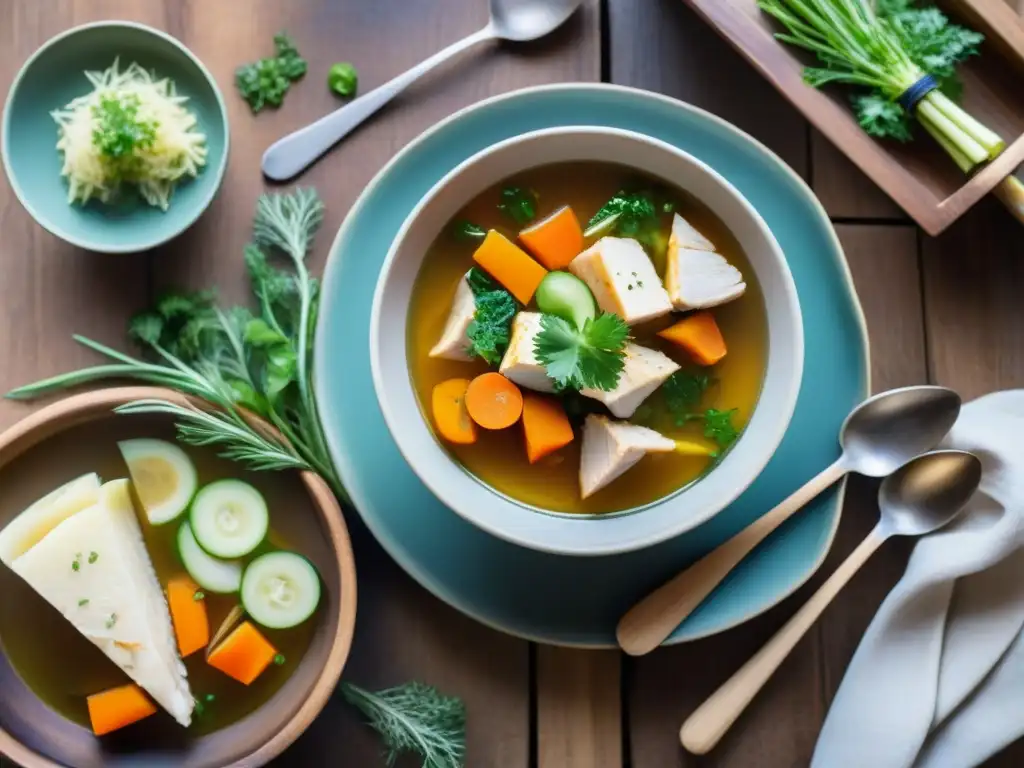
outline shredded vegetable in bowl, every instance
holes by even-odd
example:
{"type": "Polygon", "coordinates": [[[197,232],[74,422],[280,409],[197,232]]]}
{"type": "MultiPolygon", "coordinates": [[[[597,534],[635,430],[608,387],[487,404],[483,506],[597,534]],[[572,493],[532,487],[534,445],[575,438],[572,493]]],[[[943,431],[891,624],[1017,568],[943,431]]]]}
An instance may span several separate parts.
{"type": "Polygon", "coordinates": [[[68,203],[84,203],[95,197],[106,204],[115,198],[123,185],[134,185],[143,199],[150,205],[167,211],[175,185],[185,177],[195,177],[207,161],[206,136],[198,129],[196,117],[184,106],[188,97],[177,95],[174,83],[168,78],[160,79],[134,62],[121,72],[116,58],[111,67],[104,71],[86,71],[86,76],[94,88],[90,93],[76,98],[64,107],[51,113],[59,128],[57,147],[63,154],[62,176],[68,179],[68,203]]]}

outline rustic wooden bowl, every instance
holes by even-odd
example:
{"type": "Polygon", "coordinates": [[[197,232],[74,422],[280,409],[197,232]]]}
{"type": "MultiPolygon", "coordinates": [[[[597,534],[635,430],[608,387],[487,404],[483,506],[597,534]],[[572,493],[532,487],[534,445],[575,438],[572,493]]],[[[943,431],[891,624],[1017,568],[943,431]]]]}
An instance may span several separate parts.
{"type": "MultiPolygon", "coordinates": [[[[253,483],[266,495],[273,510],[287,504],[288,514],[274,516],[274,527],[317,565],[324,583],[324,596],[311,642],[299,665],[264,705],[242,719],[210,734],[187,738],[153,738],[143,722],[124,732],[142,729],[126,739],[96,739],[89,730],[55,712],[35,695],[11,665],[3,639],[0,635],[0,752],[26,768],[126,766],[143,764],[168,768],[221,768],[225,766],[260,767],[279,754],[303,732],[326,704],[340,677],[350,649],[356,615],[356,576],[348,532],[336,499],[322,479],[311,473],[247,473],[236,464],[229,464],[232,474],[253,483]]],[[[69,396],[30,415],[0,435],[0,528],[30,503],[63,481],[117,460],[116,440],[140,436],[173,437],[172,419],[166,416],[117,416],[112,408],[142,398],[161,398],[185,405],[189,401],[178,393],[154,387],[122,387],[69,396]]],[[[0,610],[17,610],[18,603],[35,595],[12,572],[0,566],[0,610]]],[[[54,610],[53,622],[65,622],[54,610]]],[[[203,462],[202,449],[191,449],[203,462]]]]}
{"type": "Polygon", "coordinates": [[[782,27],[758,8],[756,0],[685,0],[809,120],[932,236],[940,233],[991,191],[1024,160],[1024,102],[1018,97],[1024,85],[1024,28],[1018,15],[1002,0],[934,0],[955,21],[972,27],[986,36],[980,55],[958,67],[964,86],[962,106],[976,118],[1003,137],[1007,146],[1003,153],[972,176],[965,176],[924,131],[910,144],[876,140],[861,130],[850,108],[844,88],[814,89],[802,81],[802,67],[815,61],[813,57],[773,38],[782,27]]]}

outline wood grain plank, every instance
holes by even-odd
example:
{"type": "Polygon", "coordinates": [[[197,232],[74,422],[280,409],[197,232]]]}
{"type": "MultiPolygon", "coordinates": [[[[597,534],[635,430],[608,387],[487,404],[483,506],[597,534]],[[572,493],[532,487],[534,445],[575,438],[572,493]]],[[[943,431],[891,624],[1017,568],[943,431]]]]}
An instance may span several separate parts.
{"type": "Polygon", "coordinates": [[[537,649],[538,749],[538,768],[622,768],[622,716],[620,704],[620,654],[616,651],[590,651],[542,646],[537,649]]]}
{"type": "MultiPolygon", "coordinates": [[[[872,388],[874,392],[926,382],[928,378],[918,252],[918,239],[924,236],[914,227],[892,226],[839,226],[838,230],[866,316],[872,348],[872,388]]],[[[823,666],[822,684],[826,701],[831,701],[861,638],[881,602],[902,575],[911,546],[909,542],[894,539],[879,550],[835,600],[818,624],[823,666]]],[[[820,573],[830,574],[868,533],[878,519],[877,496],[879,481],[855,477],[848,483],[848,492],[837,537],[820,573]]]]}
{"type": "MultiPolygon", "coordinates": [[[[0,306],[3,310],[0,332],[0,391],[46,376],[98,362],[97,356],[74,342],[71,333],[83,333],[115,347],[128,348],[124,333],[127,317],[148,303],[149,256],[93,254],[64,243],[40,228],[19,203],[6,179],[0,185],[0,276],[0,306]]],[[[160,23],[163,8],[155,3],[141,9],[135,0],[104,0],[92,4],[81,0],[42,0],[15,4],[8,8],[7,21],[0,26],[0,83],[9,84],[27,57],[49,38],[70,26],[102,18],[121,17],[160,23]]],[[[0,400],[0,428],[6,427],[37,406],[0,400]]]]}
{"type": "MultiPolygon", "coordinates": [[[[241,263],[241,250],[248,238],[255,199],[267,188],[259,171],[259,158],[270,142],[341,105],[326,87],[325,72],[334,61],[349,60],[359,68],[361,92],[368,91],[442,47],[484,26],[487,5],[473,0],[445,0],[442,13],[433,0],[383,0],[374,4],[321,1],[292,4],[263,0],[248,3],[248,13],[236,14],[222,4],[191,0],[178,6],[171,28],[204,60],[224,89],[232,126],[232,150],[223,190],[205,216],[154,263],[156,287],[217,285],[222,296],[241,301],[248,291],[241,263]],[[230,85],[236,65],[268,53],[273,33],[286,28],[309,63],[309,74],[289,92],[281,109],[252,115],[230,85]]],[[[484,768],[524,768],[530,761],[529,645],[475,624],[425,593],[385,555],[353,514],[349,515],[360,574],[360,614],[355,646],[343,679],[373,689],[419,678],[465,700],[469,713],[467,764],[484,768]]],[[[567,27],[541,43],[521,48],[498,46],[480,48],[424,80],[354,133],[296,182],[316,187],[328,207],[322,233],[311,257],[312,271],[321,272],[332,235],[358,194],[394,153],[432,123],[481,98],[522,86],[560,80],[596,80],[599,75],[598,5],[592,0],[567,27]]],[[[275,765],[312,767],[320,765],[374,765],[379,762],[380,742],[339,699],[275,765]]],[[[398,765],[419,764],[407,756],[398,765]]]]}
{"type": "Polygon", "coordinates": [[[672,96],[708,110],[735,124],[767,145],[805,178],[808,172],[807,124],[792,106],[757,74],[730,45],[713,33],[703,20],[680,0],[614,0],[609,6],[611,81],[618,84],[635,86],[672,96]]]}
{"type": "Polygon", "coordinates": [[[909,218],[902,209],[822,134],[815,129],[811,135],[812,163],[813,172],[811,183],[817,195],[831,217],[837,218],[905,221],[909,218]]]}

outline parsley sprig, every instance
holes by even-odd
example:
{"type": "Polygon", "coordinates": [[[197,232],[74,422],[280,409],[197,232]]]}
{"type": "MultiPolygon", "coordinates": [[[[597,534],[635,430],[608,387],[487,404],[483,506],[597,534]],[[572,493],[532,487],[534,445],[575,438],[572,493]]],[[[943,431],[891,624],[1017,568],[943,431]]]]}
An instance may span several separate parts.
{"type": "Polygon", "coordinates": [[[248,102],[253,113],[257,113],[266,106],[279,107],[292,83],[304,76],[307,70],[307,62],[300,55],[294,44],[286,33],[282,32],[274,36],[275,55],[238,67],[235,74],[235,83],[242,97],[248,102]]]}
{"type": "Polygon", "coordinates": [[[629,327],[620,316],[610,313],[604,313],[595,318],[588,320],[581,329],[559,317],[545,314],[541,318],[541,330],[534,339],[534,354],[560,389],[578,390],[587,388],[608,391],[615,389],[624,366],[625,346],[629,338],[629,327]]]}
{"type": "Polygon", "coordinates": [[[246,307],[219,308],[212,292],[177,293],[164,296],[153,309],[131,319],[128,334],[145,350],[146,360],[131,356],[79,335],[76,341],[110,358],[112,362],[43,380],[8,392],[8,398],[28,399],[98,380],[133,379],[170,388],[208,403],[213,408],[189,407],[163,400],[141,400],[118,408],[119,413],[165,413],[175,418],[179,436],[185,443],[217,447],[223,455],[260,470],[307,469],[322,475],[343,502],[348,499],[327,450],[311,383],[313,328],[318,304],[319,284],[309,273],[304,260],[323,218],[323,204],[313,189],[299,189],[292,193],[265,195],[259,199],[253,226],[253,241],[245,250],[245,262],[258,308],[256,312],[246,307]],[[243,409],[253,412],[273,424],[286,439],[282,440],[250,426],[243,409]],[[291,268],[282,270],[270,264],[269,253],[281,254],[291,268]]]}

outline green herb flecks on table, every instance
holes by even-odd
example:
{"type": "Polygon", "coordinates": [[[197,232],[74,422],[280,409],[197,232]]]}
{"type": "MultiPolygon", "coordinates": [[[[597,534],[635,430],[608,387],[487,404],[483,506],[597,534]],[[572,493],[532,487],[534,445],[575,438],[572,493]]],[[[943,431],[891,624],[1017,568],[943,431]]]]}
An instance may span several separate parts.
{"type": "Polygon", "coordinates": [[[348,62],[340,62],[332,65],[328,72],[328,85],[330,90],[342,97],[347,98],[355,96],[358,86],[358,73],[354,65],[348,62]]]}
{"type": "Polygon", "coordinates": [[[73,338],[114,362],[47,379],[9,392],[8,398],[28,399],[98,380],[132,379],[169,388],[207,402],[214,408],[187,407],[161,400],[141,400],[116,409],[121,413],[162,413],[174,416],[180,439],[188,444],[217,447],[222,455],[258,470],[305,469],[323,476],[342,502],[348,499],[328,452],[311,384],[313,332],[317,310],[319,283],[310,276],[304,260],[323,217],[323,204],[313,189],[300,189],[290,194],[263,195],[258,201],[253,230],[253,243],[245,248],[245,261],[259,310],[255,313],[246,307],[219,308],[212,292],[167,295],[152,310],[133,317],[128,332],[148,354],[149,360],[132,357],[83,336],[73,338]],[[249,410],[273,424],[286,439],[281,440],[257,430],[247,422],[241,409],[249,410]],[[285,257],[290,269],[272,267],[267,254],[277,252],[285,257]]]}
{"type": "Polygon", "coordinates": [[[588,388],[611,392],[616,386],[624,366],[624,350],[629,337],[629,327],[621,317],[611,313],[605,313],[587,321],[582,330],[562,318],[547,314],[541,316],[541,330],[534,339],[534,355],[559,388],[578,390],[588,388]]]}
{"type": "Polygon", "coordinates": [[[307,70],[307,62],[300,55],[290,38],[283,32],[274,36],[275,55],[241,66],[236,70],[235,79],[236,86],[242,96],[249,104],[254,114],[266,106],[280,107],[291,83],[303,77],[307,70]]]}
{"type": "Polygon", "coordinates": [[[510,293],[496,284],[479,268],[474,267],[470,271],[467,279],[474,296],[476,311],[467,331],[467,335],[471,342],[470,353],[481,358],[492,365],[499,365],[508,347],[513,319],[520,308],[518,303],[510,293]]]}
{"type": "Polygon", "coordinates": [[[374,729],[379,733],[385,746],[387,766],[393,765],[400,754],[407,752],[414,753],[423,759],[422,768],[462,768],[465,764],[465,732],[466,714],[464,705],[459,699],[443,695],[433,687],[420,683],[413,683],[372,694],[350,683],[341,683],[340,691],[345,700],[360,710],[374,729]]]}
{"type": "MultiPolygon", "coordinates": [[[[976,53],[983,35],[952,23],[935,7],[920,8],[908,0],[758,0],[759,7],[779,21],[788,31],[775,35],[779,40],[814,53],[823,66],[804,69],[804,80],[815,88],[838,82],[856,88],[852,101],[860,126],[874,137],[911,141],[910,115],[898,99],[928,74],[935,78],[940,87],[927,93],[913,109],[913,116],[964,172],[968,173],[997,156],[1006,146],[1001,137],[960,108],[954,100],[959,90],[954,67],[976,53]]],[[[1019,218],[1024,217],[1024,186],[1012,176],[1003,181],[996,192],[1019,218]]]]}

